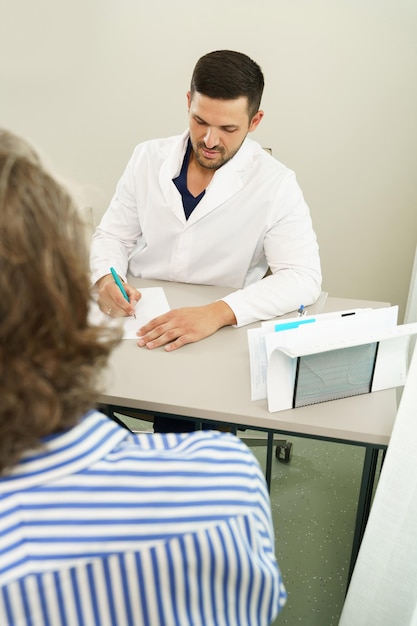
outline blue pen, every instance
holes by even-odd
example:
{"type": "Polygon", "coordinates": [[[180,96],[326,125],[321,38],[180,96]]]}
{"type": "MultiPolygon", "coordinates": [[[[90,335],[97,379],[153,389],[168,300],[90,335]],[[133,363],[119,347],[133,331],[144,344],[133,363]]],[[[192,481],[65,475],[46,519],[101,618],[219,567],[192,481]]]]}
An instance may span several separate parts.
{"type": "MultiPolygon", "coordinates": [[[[121,281],[117,273],[113,267],[111,267],[110,270],[112,275],[115,282],[119,288],[124,298],[129,302],[130,302],[129,298],[121,281]]],[[[136,314],[133,314],[135,318],[136,318],[136,314]]]]}

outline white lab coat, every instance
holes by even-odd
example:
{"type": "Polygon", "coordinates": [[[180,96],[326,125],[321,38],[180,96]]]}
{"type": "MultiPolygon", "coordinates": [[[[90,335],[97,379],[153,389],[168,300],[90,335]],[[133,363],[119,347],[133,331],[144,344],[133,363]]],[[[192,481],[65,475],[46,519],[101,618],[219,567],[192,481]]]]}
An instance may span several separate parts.
{"type": "Polygon", "coordinates": [[[172,180],[180,171],[189,135],[187,130],[183,135],[145,142],[137,146],[116,188],[116,192],[93,237],[91,252],[92,283],[109,272],[111,265],[125,279],[128,273],[134,276],[190,283],[226,286],[235,290],[223,299],[234,311],[238,326],[283,314],[314,302],[321,292],[321,273],[317,242],[308,209],[293,172],[280,163],[248,137],[235,156],[215,173],[202,199],[186,221],[181,196],[172,180]],[[273,274],[263,279],[269,265],[273,274]]]}

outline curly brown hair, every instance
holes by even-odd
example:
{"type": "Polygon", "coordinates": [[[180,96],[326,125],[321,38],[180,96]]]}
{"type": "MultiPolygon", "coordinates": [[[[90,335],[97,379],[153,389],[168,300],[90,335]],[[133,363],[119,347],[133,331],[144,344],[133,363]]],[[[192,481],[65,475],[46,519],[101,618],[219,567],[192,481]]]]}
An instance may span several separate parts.
{"type": "Polygon", "coordinates": [[[0,130],[0,472],[13,466],[27,449],[39,447],[42,437],[71,427],[96,402],[98,374],[106,362],[111,350],[120,339],[120,331],[90,325],[88,319],[91,292],[88,270],[88,259],[82,222],[70,196],[44,168],[28,144],[8,131],[0,130]]]}

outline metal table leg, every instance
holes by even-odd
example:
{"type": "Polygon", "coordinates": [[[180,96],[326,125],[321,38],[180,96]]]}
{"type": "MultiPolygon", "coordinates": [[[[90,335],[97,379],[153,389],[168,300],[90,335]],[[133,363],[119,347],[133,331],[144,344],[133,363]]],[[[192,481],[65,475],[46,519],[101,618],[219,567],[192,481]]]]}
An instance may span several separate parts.
{"type": "Polygon", "coordinates": [[[348,588],[351,578],[358,554],[361,542],[364,534],[370,511],[377,464],[378,459],[379,449],[372,446],[367,446],[366,449],[360,491],[356,519],[354,536],[347,582],[348,588]]]}
{"type": "Polygon", "coordinates": [[[274,435],[273,431],[267,431],[267,445],[266,466],[265,477],[269,494],[271,487],[272,463],[273,456],[274,440],[274,435]]]}

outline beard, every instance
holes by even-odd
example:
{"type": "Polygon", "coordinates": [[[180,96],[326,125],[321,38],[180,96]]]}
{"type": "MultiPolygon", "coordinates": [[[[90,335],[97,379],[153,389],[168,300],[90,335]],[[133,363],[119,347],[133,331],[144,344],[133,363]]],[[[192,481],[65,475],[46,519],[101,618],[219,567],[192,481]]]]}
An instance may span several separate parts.
{"type": "Polygon", "coordinates": [[[229,153],[226,150],[223,146],[216,146],[210,149],[202,142],[193,143],[192,146],[195,158],[198,164],[205,169],[216,170],[223,166],[226,163],[233,158],[240,148],[243,142],[233,151],[229,153]],[[204,156],[202,150],[206,150],[218,153],[218,157],[210,159],[204,156]]]}

